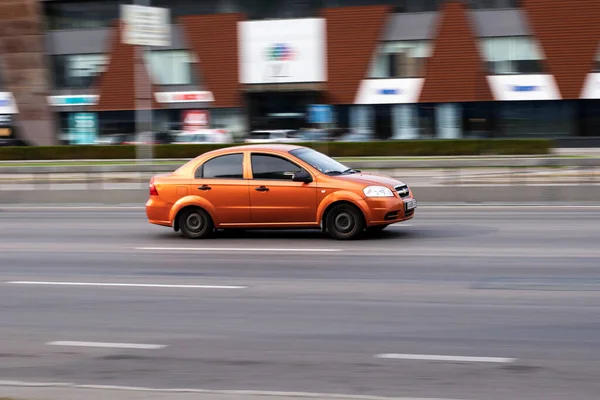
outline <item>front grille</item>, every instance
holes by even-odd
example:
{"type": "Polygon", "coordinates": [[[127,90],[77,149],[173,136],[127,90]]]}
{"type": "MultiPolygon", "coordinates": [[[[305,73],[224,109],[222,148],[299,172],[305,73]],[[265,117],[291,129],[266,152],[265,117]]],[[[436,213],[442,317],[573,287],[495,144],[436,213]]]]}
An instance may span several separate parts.
{"type": "Polygon", "coordinates": [[[400,197],[400,198],[404,198],[408,197],[410,193],[409,190],[408,185],[399,185],[401,186],[396,186],[395,189],[396,191],[400,197]]]}

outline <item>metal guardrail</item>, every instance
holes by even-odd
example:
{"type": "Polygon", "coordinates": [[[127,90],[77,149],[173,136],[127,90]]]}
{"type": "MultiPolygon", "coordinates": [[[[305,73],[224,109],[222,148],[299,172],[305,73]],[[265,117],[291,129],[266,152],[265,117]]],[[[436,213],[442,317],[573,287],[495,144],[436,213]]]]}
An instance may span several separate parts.
{"type": "MultiPolygon", "coordinates": [[[[348,161],[343,164],[356,169],[430,169],[434,168],[443,169],[476,168],[520,168],[524,167],[537,168],[575,167],[600,167],[600,158],[496,158],[492,159],[430,159],[416,160],[412,159],[402,160],[362,160],[348,161]]],[[[179,164],[149,163],[124,164],[90,165],[51,165],[15,166],[8,164],[0,165],[0,174],[92,174],[115,173],[160,173],[171,172],[177,168],[179,164]]],[[[182,165],[188,160],[181,160],[182,165]]]]}

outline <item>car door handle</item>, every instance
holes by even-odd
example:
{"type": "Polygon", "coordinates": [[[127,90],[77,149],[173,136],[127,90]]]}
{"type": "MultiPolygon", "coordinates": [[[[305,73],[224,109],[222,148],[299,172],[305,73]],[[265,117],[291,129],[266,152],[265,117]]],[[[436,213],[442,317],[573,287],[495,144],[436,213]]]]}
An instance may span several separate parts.
{"type": "Polygon", "coordinates": [[[202,191],[211,190],[211,187],[207,185],[203,185],[197,188],[200,190],[204,190],[202,191]]]}
{"type": "Polygon", "coordinates": [[[264,186],[261,186],[254,189],[257,191],[262,192],[269,191],[269,188],[268,188],[264,186]]]}

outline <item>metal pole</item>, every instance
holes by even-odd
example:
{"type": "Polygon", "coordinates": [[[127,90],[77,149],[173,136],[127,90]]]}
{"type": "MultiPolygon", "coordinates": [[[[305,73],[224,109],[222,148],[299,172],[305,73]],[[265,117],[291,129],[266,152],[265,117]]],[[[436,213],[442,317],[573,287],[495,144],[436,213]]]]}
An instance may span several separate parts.
{"type": "MultiPolygon", "coordinates": [[[[141,143],[137,143],[137,154],[138,162],[145,161],[151,163],[153,158],[153,148],[154,134],[153,130],[152,99],[153,95],[152,90],[152,79],[150,71],[148,71],[148,86],[144,88],[143,74],[146,67],[145,58],[147,51],[147,46],[135,46],[135,52],[134,83],[136,96],[135,109],[136,132],[142,141],[149,141],[148,145],[141,143]]],[[[150,0],[134,0],[134,4],[146,6],[150,6],[150,0]]]]}

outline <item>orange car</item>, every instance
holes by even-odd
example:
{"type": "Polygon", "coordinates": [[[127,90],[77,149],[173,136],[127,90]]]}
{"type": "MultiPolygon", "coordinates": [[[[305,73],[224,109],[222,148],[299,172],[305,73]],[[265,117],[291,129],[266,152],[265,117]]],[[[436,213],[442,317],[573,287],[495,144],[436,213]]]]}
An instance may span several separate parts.
{"type": "Polygon", "coordinates": [[[170,227],[189,238],[207,238],[215,229],[316,228],[323,229],[336,239],[355,239],[365,230],[380,230],[391,224],[412,219],[417,205],[410,188],[405,184],[392,178],[354,170],[323,154],[307,147],[279,144],[234,146],[205,153],[188,162],[172,173],[153,177],[149,186],[150,197],[146,204],[146,213],[150,223],[170,227]]]}

